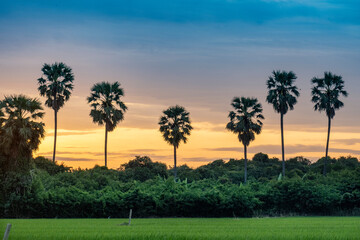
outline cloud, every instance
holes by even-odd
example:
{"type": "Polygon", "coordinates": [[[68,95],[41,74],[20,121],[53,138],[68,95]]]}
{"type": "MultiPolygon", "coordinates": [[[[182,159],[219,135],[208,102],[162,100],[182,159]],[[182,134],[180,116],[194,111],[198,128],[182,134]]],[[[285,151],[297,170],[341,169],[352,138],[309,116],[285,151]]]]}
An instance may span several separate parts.
{"type": "Polygon", "coordinates": [[[347,139],[335,139],[331,140],[331,142],[336,143],[338,143],[348,145],[354,145],[360,143],[360,138],[351,138],[347,139]]]}

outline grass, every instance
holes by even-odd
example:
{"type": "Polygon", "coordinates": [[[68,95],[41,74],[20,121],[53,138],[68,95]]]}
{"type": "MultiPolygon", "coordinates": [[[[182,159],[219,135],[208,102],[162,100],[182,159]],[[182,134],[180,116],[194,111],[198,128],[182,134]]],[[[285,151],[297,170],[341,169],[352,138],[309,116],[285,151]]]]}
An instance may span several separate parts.
{"type": "Polygon", "coordinates": [[[121,226],[120,224],[127,221],[127,219],[0,219],[1,239],[8,223],[12,224],[9,240],[22,239],[135,239],[169,239],[173,240],[194,239],[219,239],[223,240],[230,239],[339,239],[360,239],[360,217],[283,217],[281,218],[246,218],[242,219],[224,218],[170,218],[148,219],[132,219],[132,226],[121,226]]]}

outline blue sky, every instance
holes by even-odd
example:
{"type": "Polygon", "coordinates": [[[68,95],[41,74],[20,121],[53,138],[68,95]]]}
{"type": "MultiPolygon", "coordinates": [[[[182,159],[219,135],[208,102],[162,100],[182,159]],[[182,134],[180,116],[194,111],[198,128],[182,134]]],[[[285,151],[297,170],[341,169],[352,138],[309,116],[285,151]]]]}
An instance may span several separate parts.
{"type": "MultiPolygon", "coordinates": [[[[28,95],[37,96],[35,79],[39,77],[41,65],[46,62],[64,61],[74,69],[76,79],[74,93],[68,108],[63,110],[63,127],[74,130],[89,129],[95,127],[88,119],[88,108],[84,100],[92,84],[101,81],[120,81],[125,90],[127,101],[134,105],[123,126],[151,129],[157,127],[158,110],[173,104],[182,104],[191,110],[193,121],[211,123],[216,131],[225,121],[232,97],[245,95],[259,98],[264,108],[265,122],[264,129],[278,129],[278,116],[265,101],[266,93],[265,82],[273,69],[292,70],[299,76],[296,82],[302,92],[295,110],[286,115],[286,127],[315,131],[327,125],[323,114],[314,113],[310,99],[310,79],[315,76],[321,76],[326,70],[343,76],[350,97],[344,99],[345,107],[336,114],[334,128],[346,132],[359,133],[359,137],[352,135],[348,139],[360,139],[360,127],[357,122],[360,117],[360,87],[358,70],[360,65],[360,1],[301,0],[255,1],[217,0],[197,1],[193,0],[89,1],[17,1],[0,0],[0,95],[8,94],[20,90],[28,95]],[[73,114],[72,122],[65,118],[65,114],[73,114]],[[150,104],[148,108],[140,107],[143,103],[150,104]]],[[[50,129],[52,122],[51,114],[46,120],[50,129]]],[[[357,152],[356,144],[350,149],[357,152]]],[[[276,148],[271,145],[272,152],[277,152],[276,148]]]]}

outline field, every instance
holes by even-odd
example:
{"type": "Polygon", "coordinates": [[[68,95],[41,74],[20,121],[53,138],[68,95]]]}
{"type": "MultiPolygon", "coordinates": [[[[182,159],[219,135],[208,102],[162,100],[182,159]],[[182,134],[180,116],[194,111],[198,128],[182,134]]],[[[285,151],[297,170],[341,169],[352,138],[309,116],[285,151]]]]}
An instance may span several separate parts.
{"type": "Polygon", "coordinates": [[[22,239],[132,239],[223,239],[325,239],[360,239],[360,217],[284,217],[280,218],[243,218],[239,219],[229,218],[176,218],[144,219],[133,219],[131,226],[120,225],[128,220],[126,219],[0,219],[1,235],[2,238],[7,223],[12,223],[12,228],[10,234],[9,240],[22,239]]]}

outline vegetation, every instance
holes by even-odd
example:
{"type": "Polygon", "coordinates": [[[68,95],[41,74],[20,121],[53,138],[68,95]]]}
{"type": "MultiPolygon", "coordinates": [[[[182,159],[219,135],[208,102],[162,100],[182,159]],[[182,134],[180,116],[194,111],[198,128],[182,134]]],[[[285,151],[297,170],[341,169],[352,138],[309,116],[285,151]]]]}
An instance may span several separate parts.
{"type": "MultiPolygon", "coordinates": [[[[165,164],[153,162],[147,157],[137,157],[117,170],[96,166],[91,169],[70,169],[60,165],[46,164],[44,158],[33,160],[29,173],[16,171],[4,171],[1,165],[0,176],[1,182],[0,217],[35,218],[108,218],[126,218],[131,207],[136,217],[235,217],[298,215],[360,215],[360,164],[358,159],[350,157],[329,160],[329,172],[325,178],[322,174],[323,158],[313,163],[304,158],[299,157],[287,160],[288,172],[286,179],[278,180],[278,176],[281,171],[281,160],[269,157],[265,154],[258,152],[248,164],[249,179],[246,185],[242,184],[244,173],[244,160],[216,161],[194,169],[184,166],[178,168],[178,182],[171,175],[173,169],[166,169],[165,164]]],[[[0,164],[6,164],[6,159],[1,159],[0,164]]]]}
{"type": "Polygon", "coordinates": [[[247,180],[247,147],[255,138],[255,134],[260,134],[263,123],[260,121],[265,118],[262,114],[262,108],[260,103],[258,103],[258,100],[254,98],[250,98],[240,97],[242,98],[235,97],[233,100],[231,105],[235,108],[236,112],[230,111],[229,115],[230,121],[226,126],[227,129],[234,133],[238,135],[239,141],[243,143],[244,149],[244,157],[245,161],[244,174],[244,184],[247,180]]]}
{"type": "Polygon", "coordinates": [[[293,110],[294,106],[297,102],[297,98],[300,94],[296,86],[293,85],[296,78],[296,74],[291,71],[289,72],[283,71],[273,71],[272,74],[267,81],[267,85],[268,93],[266,100],[268,103],[272,104],[275,111],[280,114],[281,135],[282,155],[282,176],[285,176],[285,161],[284,140],[283,121],[283,117],[289,110],[293,110]]]}
{"type": "Polygon", "coordinates": [[[174,178],[176,182],[177,177],[176,154],[176,150],[181,142],[182,140],[185,144],[187,141],[187,136],[189,136],[193,127],[191,126],[191,122],[189,116],[189,112],[186,111],[184,107],[176,105],[167,109],[163,111],[163,116],[161,116],[159,123],[161,129],[159,129],[162,134],[165,141],[170,144],[174,147],[174,178]]]}
{"type": "Polygon", "coordinates": [[[14,95],[10,96],[6,96],[4,100],[0,102],[0,128],[0,147],[1,153],[9,159],[15,160],[13,167],[17,166],[16,160],[20,158],[31,158],[32,154],[32,151],[38,149],[41,140],[44,136],[44,124],[36,121],[42,119],[44,115],[43,109],[40,102],[36,99],[29,98],[23,95],[14,95]]]}
{"type": "Polygon", "coordinates": [[[120,86],[119,82],[110,83],[108,82],[102,82],[94,85],[91,90],[91,95],[86,99],[92,108],[90,114],[94,122],[101,126],[105,124],[105,148],[104,152],[105,160],[105,168],[107,165],[107,137],[108,133],[114,130],[119,122],[121,122],[124,118],[124,114],[128,108],[121,99],[124,95],[124,91],[120,86]]]}
{"type": "Polygon", "coordinates": [[[328,118],[328,128],[326,148],[323,174],[326,175],[326,166],[328,155],[329,142],[331,125],[331,119],[333,119],[335,115],[335,111],[339,109],[344,106],[343,102],[339,100],[340,95],[347,97],[347,93],[344,89],[344,82],[341,76],[334,75],[330,72],[324,72],[324,78],[318,78],[314,77],[311,81],[313,85],[312,92],[312,102],[315,103],[314,108],[315,111],[325,111],[328,118]]]}
{"type": "MultiPolygon", "coordinates": [[[[92,108],[90,114],[94,122],[105,126],[105,167],[96,166],[91,169],[73,169],[55,162],[56,139],[54,143],[54,157],[52,161],[43,157],[33,158],[32,154],[38,147],[44,136],[43,109],[39,101],[22,95],[9,96],[0,101],[0,218],[98,218],[111,217],[120,218],[127,217],[129,209],[133,209],[135,217],[238,217],[300,215],[360,215],[360,162],[351,156],[332,159],[327,156],[328,146],[327,142],[326,156],[313,163],[301,156],[285,161],[283,135],[283,115],[296,104],[299,93],[293,83],[296,78],[295,73],[275,71],[267,82],[269,91],[267,100],[281,116],[282,148],[282,161],[276,158],[269,158],[267,154],[257,153],[250,162],[247,157],[247,147],[261,130],[263,117],[261,105],[256,99],[246,98],[234,98],[232,105],[236,110],[230,112],[227,128],[237,134],[244,147],[244,159],[216,160],[206,165],[193,169],[185,165],[177,167],[176,160],[176,150],[182,142],[186,143],[192,129],[189,113],[182,107],[177,105],[164,110],[159,122],[161,132],[165,141],[174,147],[174,168],[168,170],[165,164],[154,162],[147,156],[139,156],[116,169],[107,169],[107,134],[115,128],[119,122],[123,120],[127,108],[121,99],[125,93],[118,82],[112,83],[105,82],[94,84],[91,94],[87,99],[92,108]],[[325,177],[322,172],[326,163],[328,173],[325,177]],[[287,166],[287,174],[285,178],[285,162],[287,166]],[[243,185],[243,175],[247,184],[243,185]],[[282,177],[278,177],[282,170],[282,177]]],[[[39,78],[40,93],[47,97],[46,105],[54,109],[56,122],[57,111],[71,95],[73,76],[70,69],[61,63],[49,66],[45,64],[43,70],[47,79],[39,78]]],[[[343,82],[340,76],[325,73],[324,79],[313,79],[313,99],[315,110],[326,111],[329,121],[334,117],[335,113],[344,104],[337,98],[348,95],[343,89],[343,82]]]]}
{"type": "Polygon", "coordinates": [[[120,225],[128,219],[21,219],[1,220],[0,228],[5,229],[7,221],[13,224],[10,236],[11,239],[79,239],[101,240],[106,239],[129,239],[133,240],[144,239],[172,239],[176,240],[193,239],[206,239],[231,240],[246,239],[250,240],[255,239],[274,239],[278,240],[313,239],[323,240],[332,239],[357,239],[360,234],[359,224],[360,219],[356,217],[310,217],[306,218],[300,217],[274,218],[236,219],[222,218],[211,219],[199,218],[193,218],[137,219],[136,214],[130,227],[120,225]]]}
{"type": "Polygon", "coordinates": [[[41,70],[43,72],[43,76],[37,80],[39,85],[38,89],[41,96],[44,96],[48,99],[44,102],[46,106],[54,110],[54,119],[55,123],[54,130],[54,138],[53,161],[55,162],[56,149],[57,129],[57,114],[60,108],[64,106],[65,102],[69,100],[71,93],[73,89],[73,84],[74,76],[71,68],[64,64],[65,63],[59,62],[61,63],[55,63],[51,65],[47,64],[44,64],[41,70]]]}

